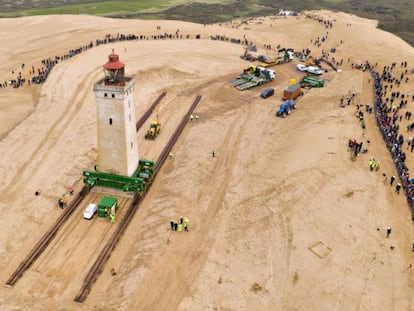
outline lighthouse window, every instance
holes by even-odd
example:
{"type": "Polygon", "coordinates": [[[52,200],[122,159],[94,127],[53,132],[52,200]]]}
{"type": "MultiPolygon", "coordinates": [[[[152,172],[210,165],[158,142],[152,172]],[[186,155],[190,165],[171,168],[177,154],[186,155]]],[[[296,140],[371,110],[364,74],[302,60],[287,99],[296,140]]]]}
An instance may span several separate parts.
{"type": "Polygon", "coordinates": [[[115,94],[112,94],[112,98],[115,98],[115,94]]]}
{"type": "Polygon", "coordinates": [[[130,108],[130,101],[128,101],[128,108],[130,108]]]}
{"type": "Polygon", "coordinates": [[[111,117],[109,120],[109,125],[112,125],[113,123],[113,121],[111,117]]]}
{"type": "Polygon", "coordinates": [[[104,93],[104,97],[107,97],[109,95],[106,93],[104,93]]]}
{"type": "Polygon", "coordinates": [[[133,143],[131,141],[131,150],[133,147],[133,143]]]}
{"type": "Polygon", "coordinates": [[[129,114],[129,121],[131,121],[131,114],[129,114]]]}

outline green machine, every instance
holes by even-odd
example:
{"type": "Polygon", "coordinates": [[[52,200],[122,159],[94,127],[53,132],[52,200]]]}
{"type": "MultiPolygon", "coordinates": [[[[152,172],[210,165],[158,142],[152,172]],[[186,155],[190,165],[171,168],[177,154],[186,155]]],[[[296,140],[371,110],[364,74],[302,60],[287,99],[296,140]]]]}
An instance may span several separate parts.
{"type": "Polygon", "coordinates": [[[113,197],[105,196],[101,199],[101,200],[98,205],[98,217],[106,217],[110,214],[115,214],[118,208],[117,199],[113,197]]]}
{"type": "Polygon", "coordinates": [[[324,86],[324,79],[308,76],[304,76],[300,83],[301,85],[305,85],[316,88],[319,88],[324,86]]]}
{"type": "Polygon", "coordinates": [[[146,190],[147,182],[153,177],[154,161],[143,159],[139,161],[138,168],[131,177],[114,174],[103,172],[87,170],[83,170],[83,178],[84,184],[90,187],[99,186],[107,187],[122,190],[126,192],[136,192],[141,193],[146,190]]]}
{"type": "Polygon", "coordinates": [[[95,186],[101,186],[118,189],[122,190],[126,192],[142,192],[146,189],[146,184],[143,178],[123,176],[119,175],[101,172],[92,171],[88,170],[84,170],[83,174],[84,178],[83,180],[85,184],[91,187],[95,186]]]}
{"type": "Polygon", "coordinates": [[[141,178],[147,181],[152,178],[154,172],[153,171],[154,165],[154,161],[143,159],[141,160],[139,160],[139,164],[137,169],[133,175],[135,177],[141,178]]]}

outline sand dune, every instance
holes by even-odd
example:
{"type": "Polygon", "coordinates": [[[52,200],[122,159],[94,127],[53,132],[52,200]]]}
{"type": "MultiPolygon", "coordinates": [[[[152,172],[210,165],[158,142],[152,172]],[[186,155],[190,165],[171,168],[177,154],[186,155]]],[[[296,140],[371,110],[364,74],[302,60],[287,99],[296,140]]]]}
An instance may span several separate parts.
{"type": "MultiPolygon", "coordinates": [[[[411,250],[414,234],[410,213],[403,195],[397,195],[383,180],[382,174],[397,175],[390,155],[376,126],[373,114],[367,116],[365,137],[355,115],[355,105],[340,108],[339,99],[355,91],[355,103],[373,105],[373,94],[368,72],[352,69],[350,63],[377,62],[379,71],[386,65],[407,60],[410,68],[414,67],[414,50],[402,40],[376,28],[377,22],[338,12],[317,11],[310,12],[333,22],[332,30],[305,16],[282,18],[272,16],[212,25],[201,25],[177,21],[150,21],[107,19],[89,16],[42,16],[0,20],[1,53],[0,81],[12,79],[20,71],[28,79],[31,66],[39,68],[42,59],[57,56],[109,34],[135,34],[148,36],[179,31],[182,39],[123,41],[94,47],[56,65],[44,84],[0,89],[0,151],[0,194],[0,281],[4,283],[32,247],[62,212],[55,204],[70,183],[78,191],[82,186],[82,169],[93,168],[96,158],[96,113],[93,83],[103,76],[102,66],[113,48],[126,65],[126,73],[136,80],[135,97],[137,117],[141,116],[162,91],[168,91],[157,112],[164,129],[156,141],[145,141],[143,136],[148,124],[138,134],[140,156],[155,160],[197,94],[203,95],[197,110],[201,120],[189,123],[173,150],[174,158],[166,163],[84,304],[72,302],[89,265],[111,228],[105,223],[85,224],[78,212],[49,249],[13,288],[0,287],[0,304],[3,310],[377,310],[414,310],[413,271],[407,268],[414,260],[411,250]],[[263,87],[240,92],[228,84],[248,63],[240,59],[243,45],[208,39],[215,35],[248,40],[257,45],[259,53],[276,56],[275,47],[310,48],[314,56],[320,56],[321,50],[336,47],[335,60],[343,60],[342,72],[325,72],[326,86],[320,89],[305,90],[296,110],[286,119],[274,117],[283,91],[290,78],[300,79],[301,74],[295,70],[296,62],[275,66],[276,80],[267,85],[275,88],[275,96],[265,100],[258,96],[263,87]],[[346,142],[351,138],[364,141],[370,151],[351,162],[346,142]],[[181,234],[169,231],[169,220],[186,214],[190,220],[190,232],[181,234]],[[370,155],[382,161],[380,172],[370,172],[367,165],[370,155]],[[328,39],[318,48],[310,42],[329,31],[328,39]],[[393,227],[392,237],[385,239],[386,226],[393,227]],[[115,277],[110,274],[111,267],[118,271],[115,277]],[[265,44],[271,44],[272,50],[263,49],[265,44]],[[216,150],[217,157],[211,158],[211,150],[216,150]]],[[[400,91],[414,93],[411,81],[401,86],[400,91]]],[[[414,164],[412,156],[406,163],[412,168],[414,164]]],[[[396,75],[404,70],[397,66],[396,75]]],[[[97,200],[96,194],[88,199],[97,200]]]]}

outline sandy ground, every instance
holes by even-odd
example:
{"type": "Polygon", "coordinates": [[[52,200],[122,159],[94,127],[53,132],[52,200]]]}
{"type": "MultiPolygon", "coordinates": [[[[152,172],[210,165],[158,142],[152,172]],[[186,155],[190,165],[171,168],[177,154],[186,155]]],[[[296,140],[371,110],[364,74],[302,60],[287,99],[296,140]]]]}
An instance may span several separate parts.
{"type": "MultiPolygon", "coordinates": [[[[413,271],[407,267],[414,261],[411,245],[414,241],[414,232],[408,207],[403,196],[384,183],[382,174],[396,175],[391,158],[376,127],[373,115],[368,116],[365,138],[355,115],[355,106],[339,108],[339,99],[353,92],[357,94],[356,103],[372,105],[373,95],[367,73],[351,69],[350,62],[377,61],[379,70],[395,61],[407,60],[411,68],[414,64],[414,50],[399,38],[375,28],[376,22],[341,13],[312,12],[334,22],[327,41],[318,49],[309,42],[328,31],[316,21],[302,17],[278,18],[274,16],[216,25],[202,25],[173,21],[114,20],[88,16],[47,16],[0,20],[1,53],[0,80],[7,80],[25,62],[24,77],[32,64],[37,68],[41,59],[58,55],[110,33],[131,33],[149,35],[161,33],[201,34],[203,39],[127,41],[95,47],[57,65],[44,85],[0,90],[0,171],[2,178],[0,182],[0,281],[4,284],[20,262],[61,213],[55,202],[74,183],[77,192],[82,186],[82,169],[93,167],[96,157],[96,115],[93,83],[103,76],[102,66],[113,48],[126,65],[126,72],[136,80],[135,99],[138,119],[162,91],[168,91],[157,112],[164,129],[155,142],[143,139],[148,123],[138,134],[140,157],[155,160],[196,96],[203,95],[197,110],[201,120],[189,123],[173,150],[174,158],[165,164],[84,304],[73,301],[91,264],[115,227],[103,219],[83,220],[81,214],[87,203],[99,201],[101,194],[91,193],[49,247],[13,288],[0,287],[1,310],[414,310],[413,271]],[[290,78],[301,78],[293,63],[276,66],[277,79],[266,86],[241,92],[226,83],[249,64],[238,57],[244,52],[241,45],[207,39],[212,35],[224,35],[230,38],[246,38],[259,46],[259,51],[273,57],[276,52],[262,49],[265,43],[298,49],[310,48],[317,57],[323,49],[336,48],[335,59],[344,59],[343,71],[323,74],[328,81],[323,89],[306,90],[293,114],[285,119],[274,117],[283,91],[290,78]],[[363,139],[370,151],[352,162],[346,147],[349,138],[363,139]],[[190,233],[177,233],[169,230],[169,221],[182,215],[190,217],[190,233]],[[381,172],[368,172],[368,159],[373,155],[382,162],[381,172]],[[275,97],[260,100],[259,91],[268,86],[275,87],[275,97]],[[390,239],[384,238],[387,225],[394,229],[390,239]],[[116,269],[117,276],[110,275],[111,267],[116,269]]],[[[412,81],[401,86],[401,91],[414,93],[412,81]]],[[[120,218],[128,200],[120,197],[120,218]]],[[[409,153],[408,165],[413,168],[414,162],[409,153]]]]}

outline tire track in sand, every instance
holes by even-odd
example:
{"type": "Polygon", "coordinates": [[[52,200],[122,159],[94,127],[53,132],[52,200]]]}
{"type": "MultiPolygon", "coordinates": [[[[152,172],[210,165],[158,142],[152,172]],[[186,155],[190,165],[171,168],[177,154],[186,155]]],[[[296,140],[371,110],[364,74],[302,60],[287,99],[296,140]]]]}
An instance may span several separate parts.
{"type": "Polygon", "coordinates": [[[169,267],[158,269],[142,282],[143,285],[129,304],[127,310],[135,310],[135,306],[139,305],[143,309],[151,309],[156,305],[158,310],[177,310],[183,299],[191,296],[191,288],[196,282],[202,268],[215,241],[215,233],[211,224],[216,221],[217,215],[221,209],[228,185],[232,179],[234,163],[238,154],[241,139],[245,132],[245,125],[249,115],[250,107],[246,107],[239,115],[235,115],[232,123],[230,123],[224,140],[221,147],[222,150],[230,150],[217,158],[210,178],[206,183],[205,190],[200,196],[195,204],[197,206],[206,206],[199,209],[205,213],[202,217],[203,221],[197,224],[196,230],[192,230],[186,238],[186,243],[181,243],[175,247],[169,249],[157,265],[159,267],[169,267]],[[177,293],[173,300],[165,301],[163,298],[164,291],[177,293]],[[156,295],[150,290],[154,288],[158,289],[156,295]],[[217,191],[209,191],[214,188],[217,191]],[[174,258],[173,262],[170,258],[174,258]]]}
{"type": "MultiPolygon", "coordinates": [[[[48,150],[52,149],[51,147],[57,144],[57,143],[63,134],[68,128],[70,124],[74,121],[82,107],[84,102],[83,99],[85,97],[86,93],[90,91],[89,87],[95,79],[95,75],[86,75],[79,83],[74,93],[68,102],[58,119],[55,121],[47,132],[45,136],[39,143],[28,160],[18,169],[15,175],[8,184],[4,192],[2,197],[7,199],[9,201],[10,197],[14,197],[24,188],[24,184],[28,183],[31,176],[36,174],[47,159],[48,150]],[[26,179],[22,179],[26,174],[30,174],[26,179]],[[27,171],[31,168],[30,172],[27,171]]],[[[57,80],[60,81],[64,78],[64,72],[62,72],[62,76],[57,80]]],[[[49,101],[58,101],[52,97],[49,101]]]]}

